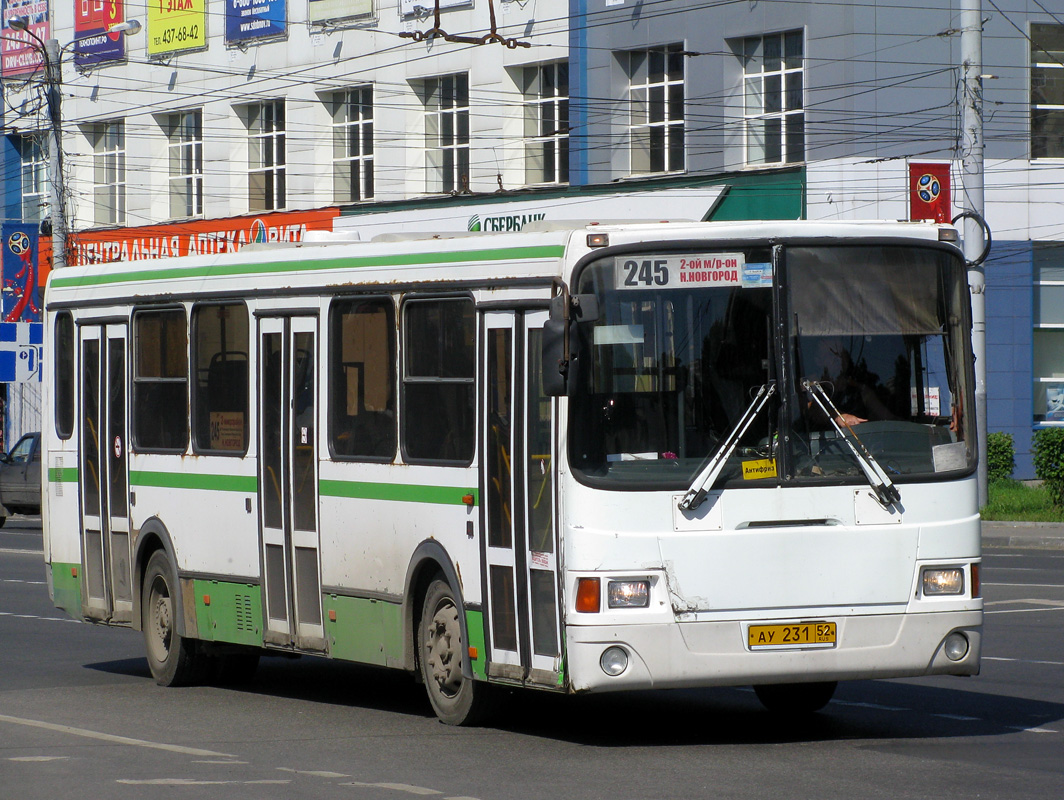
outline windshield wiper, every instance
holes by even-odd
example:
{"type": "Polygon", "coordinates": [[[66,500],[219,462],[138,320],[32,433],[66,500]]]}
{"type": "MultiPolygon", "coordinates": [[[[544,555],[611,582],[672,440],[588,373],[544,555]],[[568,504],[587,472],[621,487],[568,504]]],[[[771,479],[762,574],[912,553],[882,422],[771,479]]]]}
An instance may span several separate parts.
{"type": "Polygon", "coordinates": [[[709,490],[723,469],[727,461],[738,445],[741,438],[776,390],[775,381],[763,384],[737,423],[721,443],[717,450],[704,469],[697,475],[687,492],[678,504],[680,509],[689,511],[697,508],[705,499],[709,490]]]}
{"type": "Polygon", "coordinates": [[[886,508],[900,501],[900,493],[887,474],[863,444],[852,428],[844,419],[823,388],[819,381],[811,380],[804,380],[801,385],[815,402],[850,449],[864,473],[880,504],[886,508]],[[839,423],[840,419],[846,428],[845,432],[839,423]]]}

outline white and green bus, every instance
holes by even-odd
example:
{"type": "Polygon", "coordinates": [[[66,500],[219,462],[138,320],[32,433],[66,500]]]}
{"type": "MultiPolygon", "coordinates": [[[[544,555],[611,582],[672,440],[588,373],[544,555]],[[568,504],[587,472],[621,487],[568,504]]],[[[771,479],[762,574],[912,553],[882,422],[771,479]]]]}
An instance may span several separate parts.
{"type": "Polygon", "coordinates": [[[951,226],[917,223],[752,222],[570,225],[513,233],[377,237],[374,241],[246,249],[237,254],[68,268],[52,273],[46,293],[45,556],[53,602],[76,619],[142,630],[152,674],[163,685],[250,678],[262,652],[315,655],[406,670],[422,679],[438,717],[456,725],[481,720],[500,685],[567,693],[752,684],[768,708],[809,712],[829,702],[838,680],[979,672],[982,618],[970,304],[964,263],[951,226]]]}

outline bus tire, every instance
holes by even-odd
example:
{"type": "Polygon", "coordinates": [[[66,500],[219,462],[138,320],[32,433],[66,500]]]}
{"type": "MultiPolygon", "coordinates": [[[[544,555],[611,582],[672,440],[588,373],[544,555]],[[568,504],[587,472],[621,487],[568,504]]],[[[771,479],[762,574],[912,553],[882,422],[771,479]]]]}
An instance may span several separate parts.
{"type": "Polygon", "coordinates": [[[173,576],[167,556],[163,550],[157,550],[149,559],[142,584],[142,628],[145,640],[147,661],[153,677],[160,686],[178,686],[194,684],[200,681],[209,665],[206,658],[198,649],[194,640],[187,639],[177,632],[175,615],[181,612],[176,603],[177,596],[174,590],[173,576]]]}
{"type": "Polygon", "coordinates": [[[428,696],[434,711],[442,722],[452,725],[475,725],[484,720],[488,710],[488,685],[471,680],[463,675],[463,661],[467,656],[467,645],[462,639],[459,615],[460,611],[452,589],[446,581],[437,578],[430,584],[426,593],[418,627],[420,668],[428,696]]]}
{"type": "Polygon", "coordinates": [[[767,710],[777,714],[795,716],[811,714],[824,708],[831,700],[837,687],[837,682],[809,682],[811,683],[758,685],[754,687],[756,695],[767,710]]]}

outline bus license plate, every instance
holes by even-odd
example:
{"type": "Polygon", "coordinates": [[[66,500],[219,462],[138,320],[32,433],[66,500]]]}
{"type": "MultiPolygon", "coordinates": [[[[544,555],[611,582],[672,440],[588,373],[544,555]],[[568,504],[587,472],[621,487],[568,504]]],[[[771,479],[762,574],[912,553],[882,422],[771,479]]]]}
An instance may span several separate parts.
{"type": "Polygon", "coordinates": [[[751,650],[807,648],[830,648],[836,645],[837,628],[835,622],[810,622],[806,623],[762,625],[750,625],[748,632],[748,644],[751,650]]]}

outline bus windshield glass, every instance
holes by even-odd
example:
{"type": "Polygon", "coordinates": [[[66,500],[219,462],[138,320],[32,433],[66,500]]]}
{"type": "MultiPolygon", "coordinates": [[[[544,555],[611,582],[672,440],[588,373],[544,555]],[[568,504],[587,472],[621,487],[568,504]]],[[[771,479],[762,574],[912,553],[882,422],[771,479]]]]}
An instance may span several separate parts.
{"type": "Polygon", "coordinates": [[[718,450],[729,454],[713,485],[762,486],[793,482],[861,482],[869,471],[860,461],[868,454],[893,479],[971,469],[974,454],[967,437],[968,387],[964,379],[970,347],[967,283],[961,259],[944,250],[906,245],[817,245],[784,247],[773,262],[772,248],[709,248],[695,252],[610,255],[590,263],[579,273],[573,291],[598,297],[598,316],[576,327],[577,362],[570,402],[569,455],[574,472],[587,483],[620,488],[687,489],[718,450]],[[775,394],[735,440],[727,441],[763,386],[778,382],[775,394]],[[826,398],[827,412],[812,397],[826,398]],[[786,291],[773,292],[776,280],[786,291]]]}

